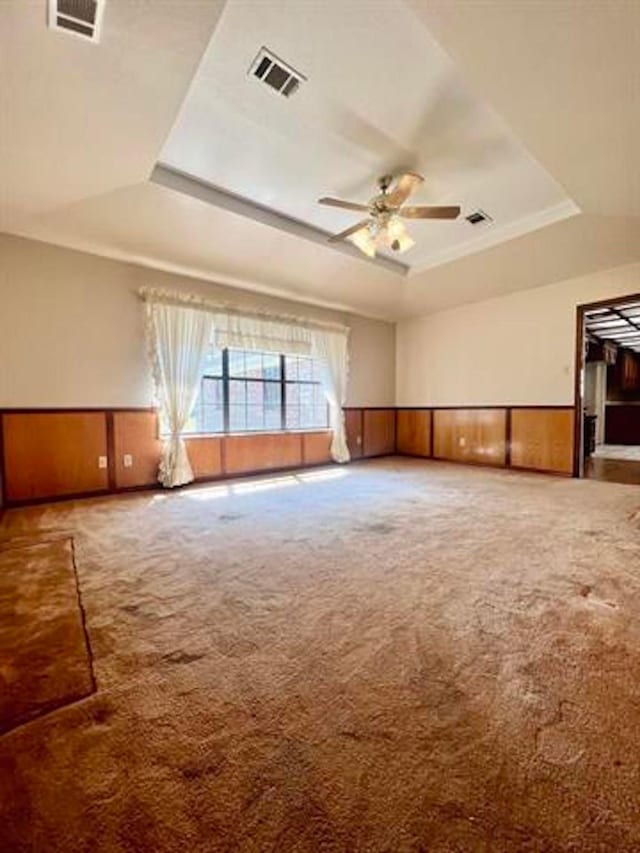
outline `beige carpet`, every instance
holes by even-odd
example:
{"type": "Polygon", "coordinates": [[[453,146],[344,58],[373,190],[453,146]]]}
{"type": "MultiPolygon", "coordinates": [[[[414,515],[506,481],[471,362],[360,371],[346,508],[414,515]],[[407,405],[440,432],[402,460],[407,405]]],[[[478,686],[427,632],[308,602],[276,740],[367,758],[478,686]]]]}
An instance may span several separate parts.
{"type": "Polygon", "coordinates": [[[144,494],[7,513],[3,535],[72,533],[98,688],[97,694],[21,726],[0,738],[0,849],[14,851],[248,851],[482,852],[640,851],[640,491],[634,487],[398,459],[166,494],[144,494]]]}
{"type": "Polygon", "coordinates": [[[82,615],[74,574],[72,547],[69,538],[35,543],[11,540],[0,547],[0,734],[37,716],[89,695],[93,689],[89,652],[83,628],[82,615]]]}

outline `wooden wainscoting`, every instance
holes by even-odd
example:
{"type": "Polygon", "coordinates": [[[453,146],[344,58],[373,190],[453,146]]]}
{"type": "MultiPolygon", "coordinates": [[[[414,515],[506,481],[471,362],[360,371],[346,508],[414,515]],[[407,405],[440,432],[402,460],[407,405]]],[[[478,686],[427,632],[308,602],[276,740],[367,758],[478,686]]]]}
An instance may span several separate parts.
{"type": "MultiPolygon", "coordinates": [[[[162,442],[159,434],[157,414],[153,409],[52,410],[17,410],[0,410],[0,506],[11,506],[40,501],[143,488],[160,488],[157,480],[162,442]],[[100,456],[105,467],[99,467],[100,456]]],[[[187,448],[195,479],[200,481],[267,471],[331,463],[331,434],[327,429],[305,432],[196,436],[185,437],[187,448]]],[[[362,410],[357,415],[362,424],[362,410]]]]}
{"type": "Polygon", "coordinates": [[[363,413],[364,418],[363,425],[363,455],[367,457],[394,454],[396,441],[395,426],[395,408],[387,409],[365,409],[363,413]]]}
{"type": "Polygon", "coordinates": [[[331,462],[331,448],[332,433],[326,431],[316,432],[302,433],[302,461],[304,465],[318,465],[331,462]]]}
{"type": "Polygon", "coordinates": [[[81,412],[70,411],[49,413],[33,412],[2,413],[4,491],[7,503],[25,502],[47,498],[107,491],[109,487],[109,474],[106,464],[108,456],[107,424],[104,412],[81,412]],[[100,456],[104,459],[105,467],[100,467],[100,456]]]}
{"type": "MultiPolygon", "coordinates": [[[[103,410],[0,410],[0,480],[6,505],[137,488],[157,487],[157,472],[161,446],[155,412],[149,409],[103,410]],[[99,467],[99,457],[107,457],[107,467],[99,467]],[[131,464],[125,465],[125,456],[131,456],[131,464]]],[[[446,408],[442,409],[345,409],[347,439],[352,459],[397,453],[462,462],[489,464],[564,474],[572,474],[573,440],[573,409],[569,407],[446,408]]],[[[205,480],[330,462],[330,432],[322,430],[305,433],[264,433],[218,436],[195,436],[187,438],[189,455],[196,479],[205,480]]]]}
{"type": "Polygon", "coordinates": [[[225,449],[225,473],[229,475],[291,467],[302,466],[302,439],[300,434],[290,433],[258,433],[254,435],[229,435],[224,437],[225,449]]]}
{"type": "Polygon", "coordinates": [[[431,424],[432,414],[431,410],[417,409],[398,409],[397,414],[396,426],[397,430],[397,452],[404,455],[427,457],[432,456],[431,437],[431,424]]]}
{"type": "Polygon", "coordinates": [[[433,431],[433,454],[435,458],[459,462],[504,466],[507,460],[507,411],[503,408],[463,408],[459,409],[434,409],[433,431]]]}
{"type": "Polygon", "coordinates": [[[574,410],[570,408],[513,408],[511,412],[511,467],[567,474],[571,474],[573,470],[574,410]]]}
{"type": "Polygon", "coordinates": [[[364,419],[363,409],[350,408],[344,410],[345,428],[347,443],[350,455],[353,460],[361,458],[363,454],[363,441],[364,419]]]}
{"type": "Polygon", "coordinates": [[[220,477],[224,474],[223,459],[223,443],[225,439],[220,436],[192,436],[185,439],[189,460],[196,480],[203,480],[220,477]]]}
{"type": "Polygon", "coordinates": [[[154,411],[146,410],[144,411],[116,411],[110,414],[113,424],[113,456],[112,463],[115,479],[115,485],[117,489],[134,488],[156,485],[161,448],[161,442],[159,437],[157,416],[154,411]],[[125,456],[131,456],[131,465],[125,465],[125,456]]]}

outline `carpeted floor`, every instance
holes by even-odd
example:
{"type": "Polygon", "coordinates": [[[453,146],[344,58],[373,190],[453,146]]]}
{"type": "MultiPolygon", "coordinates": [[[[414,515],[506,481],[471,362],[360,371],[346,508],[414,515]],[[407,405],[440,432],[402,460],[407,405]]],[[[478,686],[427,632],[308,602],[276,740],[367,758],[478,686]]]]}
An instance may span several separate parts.
{"type": "Polygon", "coordinates": [[[229,853],[461,851],[465,852],[640,851],[640,492],[636,487],[392,459],[305,473],[190,489],[174,494],[152,493],[8,512],[0,535],[72,534],[98,693],[16,728],[0,738],[0,849],[11,851],[225,851],[229,853]]]}
{"type": "Polygon", "coordinates": [[[75,578],[71,541],[67,538],[36,543],[12,540],[0,547],[0,734],[42,714],[90,695],[94,687],[75,578]]]}

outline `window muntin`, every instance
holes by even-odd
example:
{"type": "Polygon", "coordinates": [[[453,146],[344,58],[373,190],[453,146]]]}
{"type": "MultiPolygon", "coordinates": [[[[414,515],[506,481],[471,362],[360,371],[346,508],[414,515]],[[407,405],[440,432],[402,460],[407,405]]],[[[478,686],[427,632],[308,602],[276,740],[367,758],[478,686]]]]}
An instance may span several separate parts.
{"type": "Polygon", "coordinates": [[[318,363],[312,359],[299,356],[284,356],[285,386],[286,403],[285,410],[285,429],[306,429],[328,425],[328,413],[326,400],[320,384],[319,367],[318,363]]]}
{"type": "Polygon", "coordinates": [[[236,349],[212,350],[207,355],[199,392],[193,412],[185,430],[186,434],[321,429],[328,428],[328,406],[320,384],[319,365],[312,358],[236,349]]]}

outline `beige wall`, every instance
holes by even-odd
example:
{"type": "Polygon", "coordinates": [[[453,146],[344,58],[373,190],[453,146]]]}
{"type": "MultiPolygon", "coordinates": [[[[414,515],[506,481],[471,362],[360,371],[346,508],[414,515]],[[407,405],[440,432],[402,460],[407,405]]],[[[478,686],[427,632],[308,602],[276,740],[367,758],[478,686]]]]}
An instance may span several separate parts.
{"type": "Polygon", "coordinates": [[[145,406],[151,404],[151,383],[145,352],[141,305],[135,293],[140,286],[155,286],[197,293],[234,302],[325,319],[339,320],[351,326],[350,372],[347,405],[393,406],[395,393],[395,329],[394,325],[220,286],[19,238],[0,234],[0,407],[90,407],[145,406]]]}
{"type": "Polygon", "coordinates": [[[399,323],[397,329],[397,403],[402,406],[523,405],[573,405],[574,379],[576,305],[640,292],[640,263],[554,284],[524,291],[399,323]]]}

